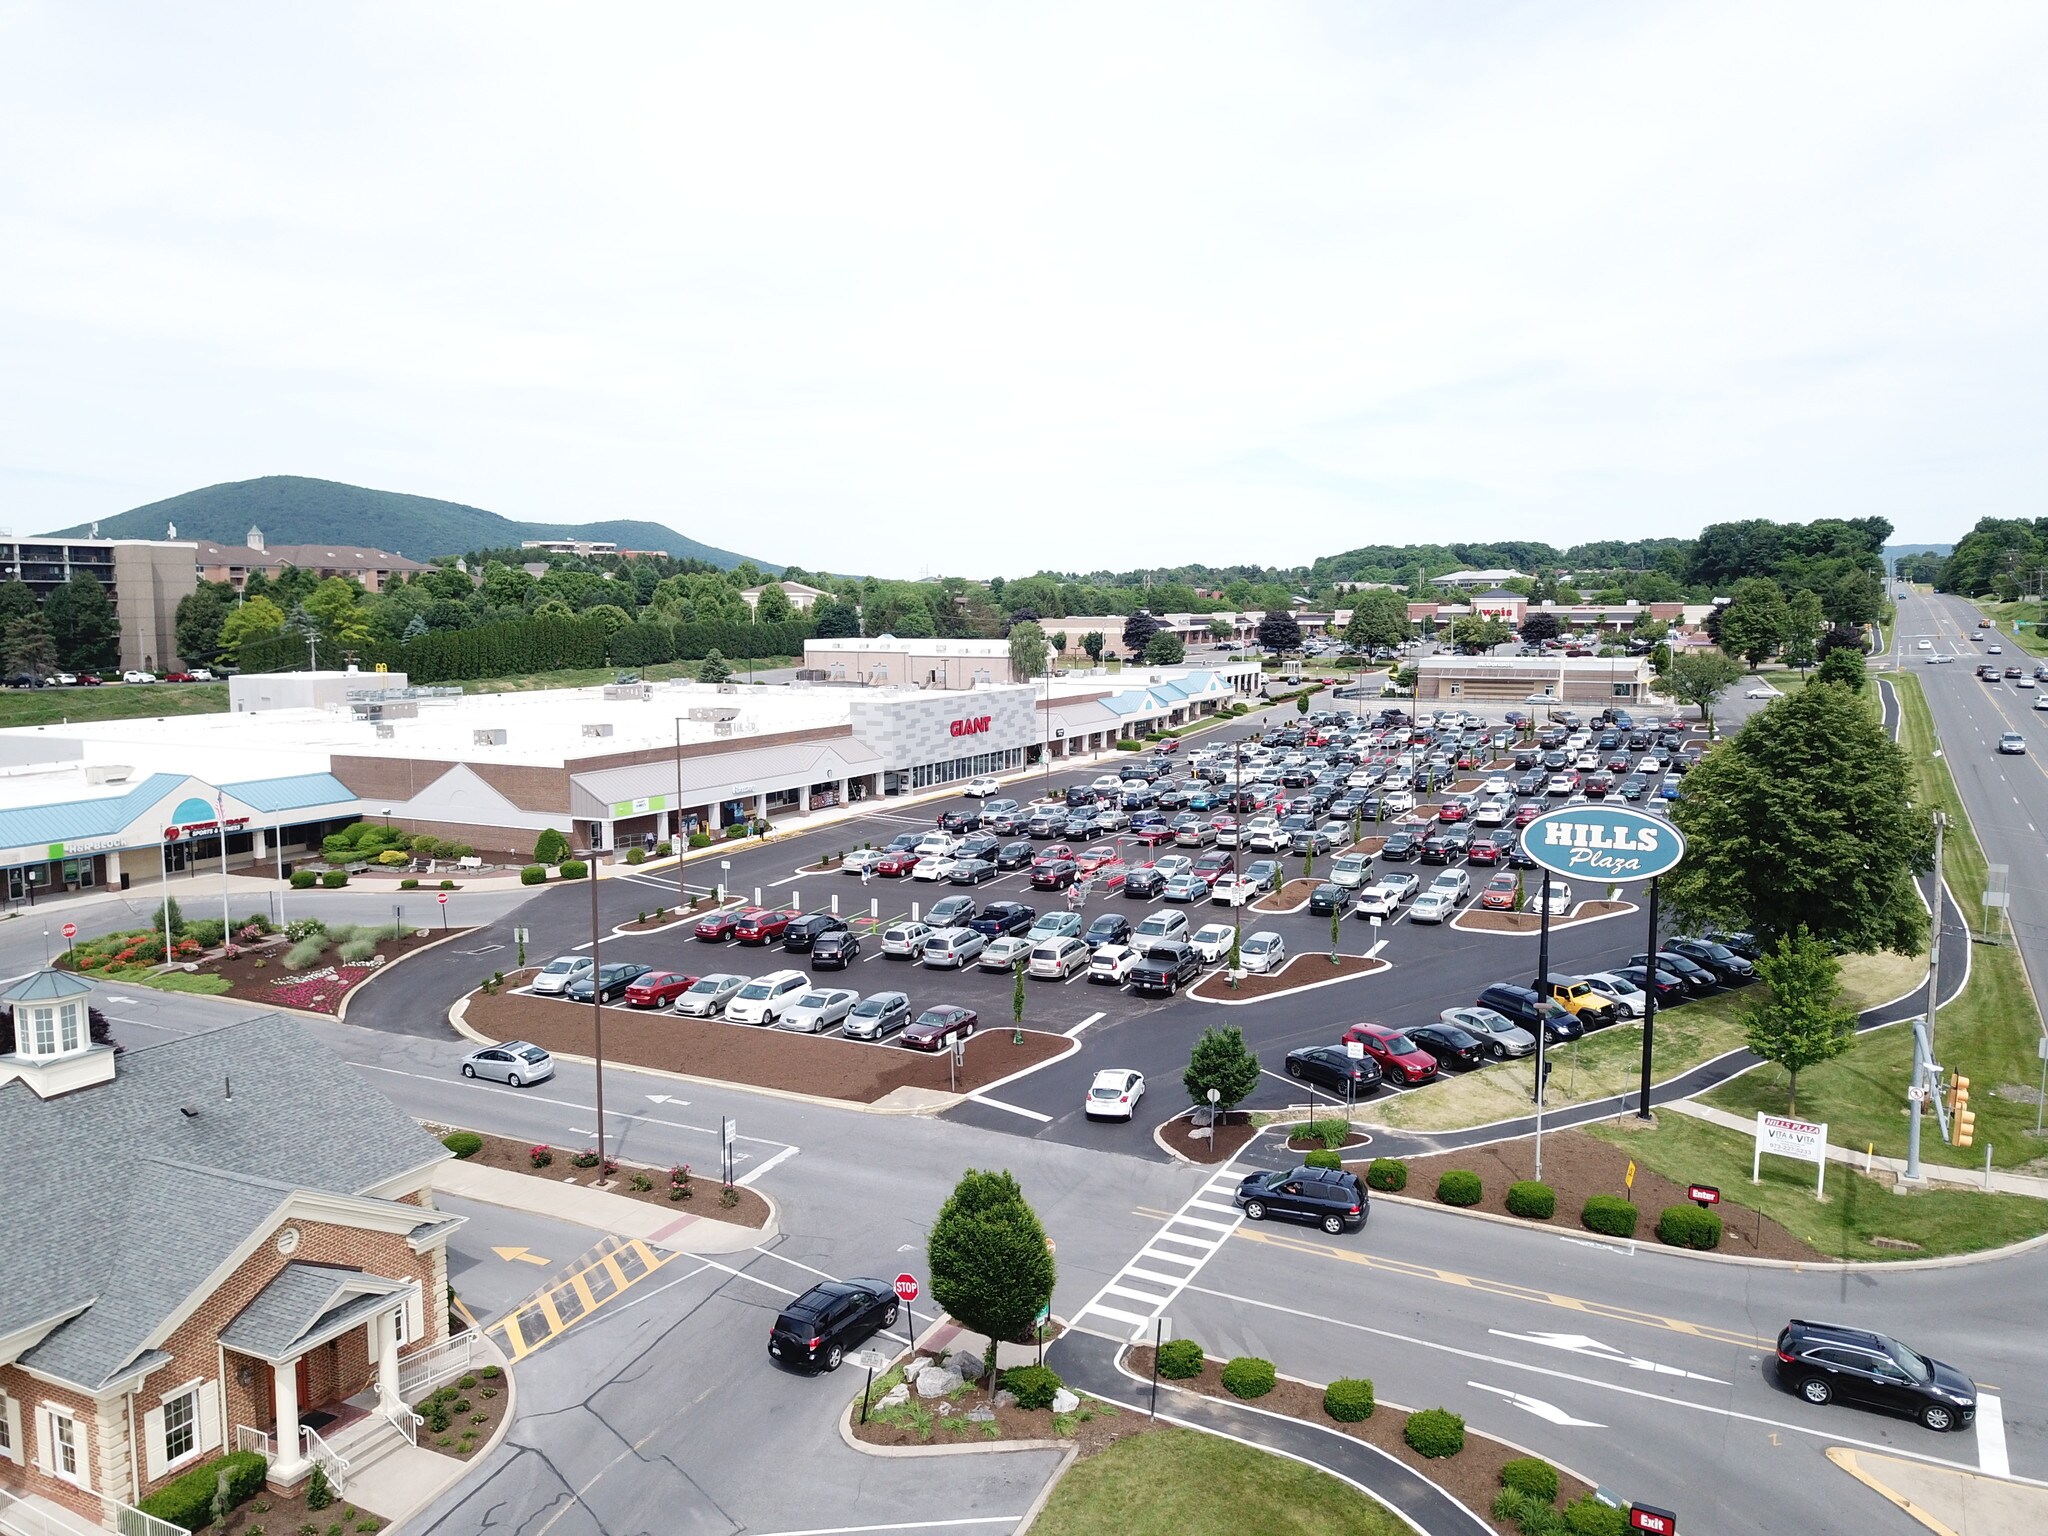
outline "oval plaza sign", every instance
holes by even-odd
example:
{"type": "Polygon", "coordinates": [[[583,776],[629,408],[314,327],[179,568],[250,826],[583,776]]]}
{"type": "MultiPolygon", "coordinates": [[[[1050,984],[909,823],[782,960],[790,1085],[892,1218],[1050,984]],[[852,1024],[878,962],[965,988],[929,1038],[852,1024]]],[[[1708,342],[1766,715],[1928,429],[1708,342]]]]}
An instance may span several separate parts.
{"type": "Polygon", "coordinates": [[[1523,851],[1541,867],[1559,875],[1614,882],[1631,882],[1653,878],[1669,871],[1684,857],[1685,843],[1681,832],[1667,821],[1645,813],[1618,807],[1583,805],[1548,811],[1533,819],[1522,832],[1523,851]]]}

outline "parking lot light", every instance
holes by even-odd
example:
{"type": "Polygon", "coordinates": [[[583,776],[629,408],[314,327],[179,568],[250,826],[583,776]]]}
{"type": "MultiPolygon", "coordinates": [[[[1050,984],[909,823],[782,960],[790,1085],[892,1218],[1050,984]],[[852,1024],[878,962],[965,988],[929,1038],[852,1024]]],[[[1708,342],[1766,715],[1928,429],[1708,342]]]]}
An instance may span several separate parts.
{"type": "Polygon", "coordinates": [[[591,976],[594,1038],[595,1109],[599,1178],[602,1179],[606,1159],[602,1037],[603,1017],[601,942],[598,909],[596,849],[578,855],[586,863],[586,876],[590,889],[591,945],[592,967],[591,976]]]}

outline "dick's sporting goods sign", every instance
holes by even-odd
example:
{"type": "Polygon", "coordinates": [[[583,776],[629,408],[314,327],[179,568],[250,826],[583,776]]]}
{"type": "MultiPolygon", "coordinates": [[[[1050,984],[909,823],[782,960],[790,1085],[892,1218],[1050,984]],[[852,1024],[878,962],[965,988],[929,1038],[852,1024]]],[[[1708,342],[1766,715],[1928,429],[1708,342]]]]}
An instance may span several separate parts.
{"type": "Polygon", "coordinates": [[[1672,870],[1685,855],[1683,835],[1669,822],[1642,812],[1607,806],[1574,806],[1547,812],[1532,820],[1521,833],[1523,850],[1538,866],[1559,875],[1615,882],[1647,880],[1672,870]]]}

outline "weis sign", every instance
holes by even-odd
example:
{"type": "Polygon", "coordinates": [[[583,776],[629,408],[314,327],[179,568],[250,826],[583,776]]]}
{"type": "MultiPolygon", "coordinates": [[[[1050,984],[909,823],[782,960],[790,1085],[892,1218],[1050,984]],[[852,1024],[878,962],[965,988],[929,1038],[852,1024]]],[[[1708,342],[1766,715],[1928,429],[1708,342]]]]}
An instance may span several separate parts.
{"type": "Polygon", "coordinates": [[[992,716],[981,716],[952,721],[950,727],[950,734],[955,737],[960,737],[984,733],[989,730],[992,722],[992,716]]]}
{"type": "Polygon", "coordinates": [[[1658,817],[1621,807],[1572,806],[1544,813],[1529,823],[1522,834],[1523,851],[1540,866],[1561,875],[1615,882],[1642,881],[1668,872],[1682,860],[1686,843],[1677,828],[1658,817]]]}

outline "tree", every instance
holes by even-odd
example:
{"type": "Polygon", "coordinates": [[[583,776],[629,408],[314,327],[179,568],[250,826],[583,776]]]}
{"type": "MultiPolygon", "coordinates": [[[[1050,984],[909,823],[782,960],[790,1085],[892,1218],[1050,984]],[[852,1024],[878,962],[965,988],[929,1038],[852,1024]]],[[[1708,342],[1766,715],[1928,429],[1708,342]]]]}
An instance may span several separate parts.
{"type": "Polygon", "coordinates": [[[1712,723],[1714,704],[1722,693],[1740,679],[1741,669],[1720,650],[1696,650],[1672,657],[1663,675],[1665,688],[1678,702],[1698,706],[1703,721],[1712,723]]]}
{"type": "Polygon", "coordinates": [[[1536,644],[1557,638],[1561,631],[1561,621],[1555,613],[1541,610],[1525,611],[1519,630],[1520,638],[1525,644],[1536,644]]]}
{"type": "Polygon", "coordinates": [[[1260,645],[1277,654],[1299,649],[1302,642],[1301,628],[1291,612],[1277,607],[1266,611],[1257,625],[1256,635],[1260,645]]]}
{"type": "Polygon", "coordinates": [[[1176,634],[1162,630],[1151,637],[1145,648],[1142,659],[1145,664],[1159,666],[1180,664],[1185,658],[1185,644],[1176,634]]]}
{"type": "Polygon", "coordinates": [[[39,602],[33,590],[19,579],[12,578],[0,583],[0,629],[9,621],[37,616],[41,611],[39,602]]]}
{"type": "Polygon", "coordinates": [[[1148,644],[1161,627],[1159,621],[1143,608],[1128,617],[1121,634],[1126,653],[1134,658],[1142,656],[1148,644]]]}
{"type": "Polygon", "coordinates": [[[1815,662],[1816,646],[1823,627],[1823,620],[1820,596],[1809,588],[1793,592],[1787,601],[1788,628],[1784,649],[1785,661],[1803,672],[1815,662]]]}
{"type": "Polygon", "coordinates": [[[1865,642],[1860,631],[1837,626],[1824,631],[1818,651],[1823,659],[1832,652],[1839,649],[1851,649],[1862,655],[1865,642]]]}
{"type": "Polygon", "coordinates": [[[1482,652],[1507,641],[1511,634],[1508,625],[1500,618],[1469,614],[1455,620],[1451,628],[1452,642],[1467,654],[1482,652]]]}
{"type": "Polygon", "coordinates": [[[1068,634],[1064,631],[1059,631],[1052,634],[1049,641],[1053,659],[1056,661],[1065,655],[1068,644],[1068,634]]]}
{"type": "Polygon", "coordinates": [[[45,602],[44,615],[52,633],[61,667],[97,671],[116,666],[119,654],[120,621],[103,585],[88,572],[75,572],[64,584],[52,590],[45,602]]]}
{"type": "Polygon", "coordinates": [[[1208,632],[1211,640],[1218,643],[1232,639],[1235,633],[1233,624],[1220,617],[1212,617],[1208,625],[1208,632]]]}
{"type": "Polygon", "coordinates": [[[239,663],[243,648],[255,641],[271,638],[281,633],[285,625],[285,613],[266,596],[259,595],[243,602],[228,612],[220,627],[217,641],[219,653],[231,662],[239,663]]]}
{"type": "Polygon", "coordinates": [[[1818,941],[1840,952],[1914,954],[1925,941],[1928,919],[1912,877],[1932,866],[1932,834],[1926,809],[1913,805],[1908,761],[1857,696],[1842,687],[1809,686],[1750,719],[1741,732],[1694,767],[1669,815],[1689,839],[1687,857],[1665,880],[1665,896],[1689,922],[1758,933],[1768,943],[1804,925],[1818,941]]]}
{"type": "MultiPolygon", "coordinates": [[[[362,590],[352,581],[339,577],[331,577],[321,582],[301,605],[323,641],[339,646],[358,646],[368,642],[370,634],[361,605],[362,590]]],[[[217,621],[213,632],[219,632],[217,621]]]]}
{"type": "Polygon", "coordinates": [[[1779,584],[1769,578],[1752,577],[1736,582],[1731,601],[1721,615],[1718,642],[1724,651],[1744,658],[1752,669],[1783,645],[1791,629],[1791,614],[1779,584]]]}
{"type": "Polygon", "coordinates": [[[0,669],[10,675],[27,674],[41,680],[57,668],[56,646],[48,625],[39,613],[28,617],[8,620],[0,629],[0,669]]]}
{"type": "Polygon", "coordinates": [[[700,661],[697,671],[697,680],[704,683],[717,684],[726,682],[732,675],[731,669],[717,648],[711,648],[700,661]]]}
{"type": "Polygon", "coordinates": [[[1047,639],[1042,627],[1034,621],[1024,621],[1014,625],[1007,634],[1011,682],[1022,682],[1034,680],[1044,675],[1048,669],[1047,639]]]}
{"type": "Polygon", "coordinates": [[[1057,1269],[1042,1225],[1011,1174],[968,1169],[935,1218],[926,1243],[933,1302],[966,1328],[986,1336],[989,1389],[994,1391],[994,1364],[998,1342],[1022,1342],[1030,1337],[1039,1313],[1051,1302],[1057,1269]]]}
{"type": "Polygon", "coordinates": [[[793,615],[794,609],[785,591],[779,583],[769,582],[760,589],[753,617],[760,623],[779,623],[788,621],[793,615]]]}
{"type": "Polygon", "coordinates": [[[1083,635],[1082,648],[1089,657],[1092,664],[1099,665],[1105,648],[1105,637],[1100,631],[1089,631],[1083,635]]]}
{"type": "Polygon", "coordinates": [[[860,617],[855,605],[832,598],[821,598],[812,607],[813,632],[817,638],[854,638],[860,635],[860,617]]]}
{"type": "Polygon", "coordinates": [[[1211,1088],[1218,1092],[1216,1107],[1219,1112],[1230,1110],[1257,1086],[1261,1072],[1256,1058],[1247,1048],[1239,1027],[1207,1027],[1192,1049],[1189,1065],[1183,1072],[1183,1082],[1193,1104],[1206,1107],[1211,1088]]]}
{"type": "Polygon", "coordinates": [[[174,618],[174,643],[179,657],[189,666],[206,665],[217,659],[220,653],[219,634],[230,607],[229,599],[223,596],[220,583],[202,582],[178,602],[174,618]]]}
{"type": "Polygon", "coordinates": [[[1839,961],[1827,947],[1802,927],[1780,936],[1774,947],[1759,954],[1755,967],[1768,992],[1750,1001],[1744,1020],[1747,1045],[1755,1054],[1784,1068],[1788,1075],[1787,1114],[1796,1111],[1796,1078],[1802,1069],[1828,1061],[1848,1049],[1854,1038],[1856,1011],[1840,1001],[1839,961]]]}
{"type": "Polygon", "coordinates": [[[1817,676],[1818,681],[1846,687],[1853,691],[1859,691],[1864,687],[1866,679],[1866,664],[1864,655],[1857,649],[1839,648],[1829,652],[1822,661],[1817,676]]]}
{"type": "Polygon", "coordinates": [[[1411,629],[1407,615],[1407,601],[1401,594],[1384,588],[1359,593],[1344,632],[1345,641],[1355,647],[1366,650],[1395,647],[1410,637],[1411,629]]]}
{"type": "Polygon", "coordinates": [[[899,638],[932,638],[937,634],[930,606],[921,598],[914,597],[903,604],[899,612],[893,631],[899,638]]]}

